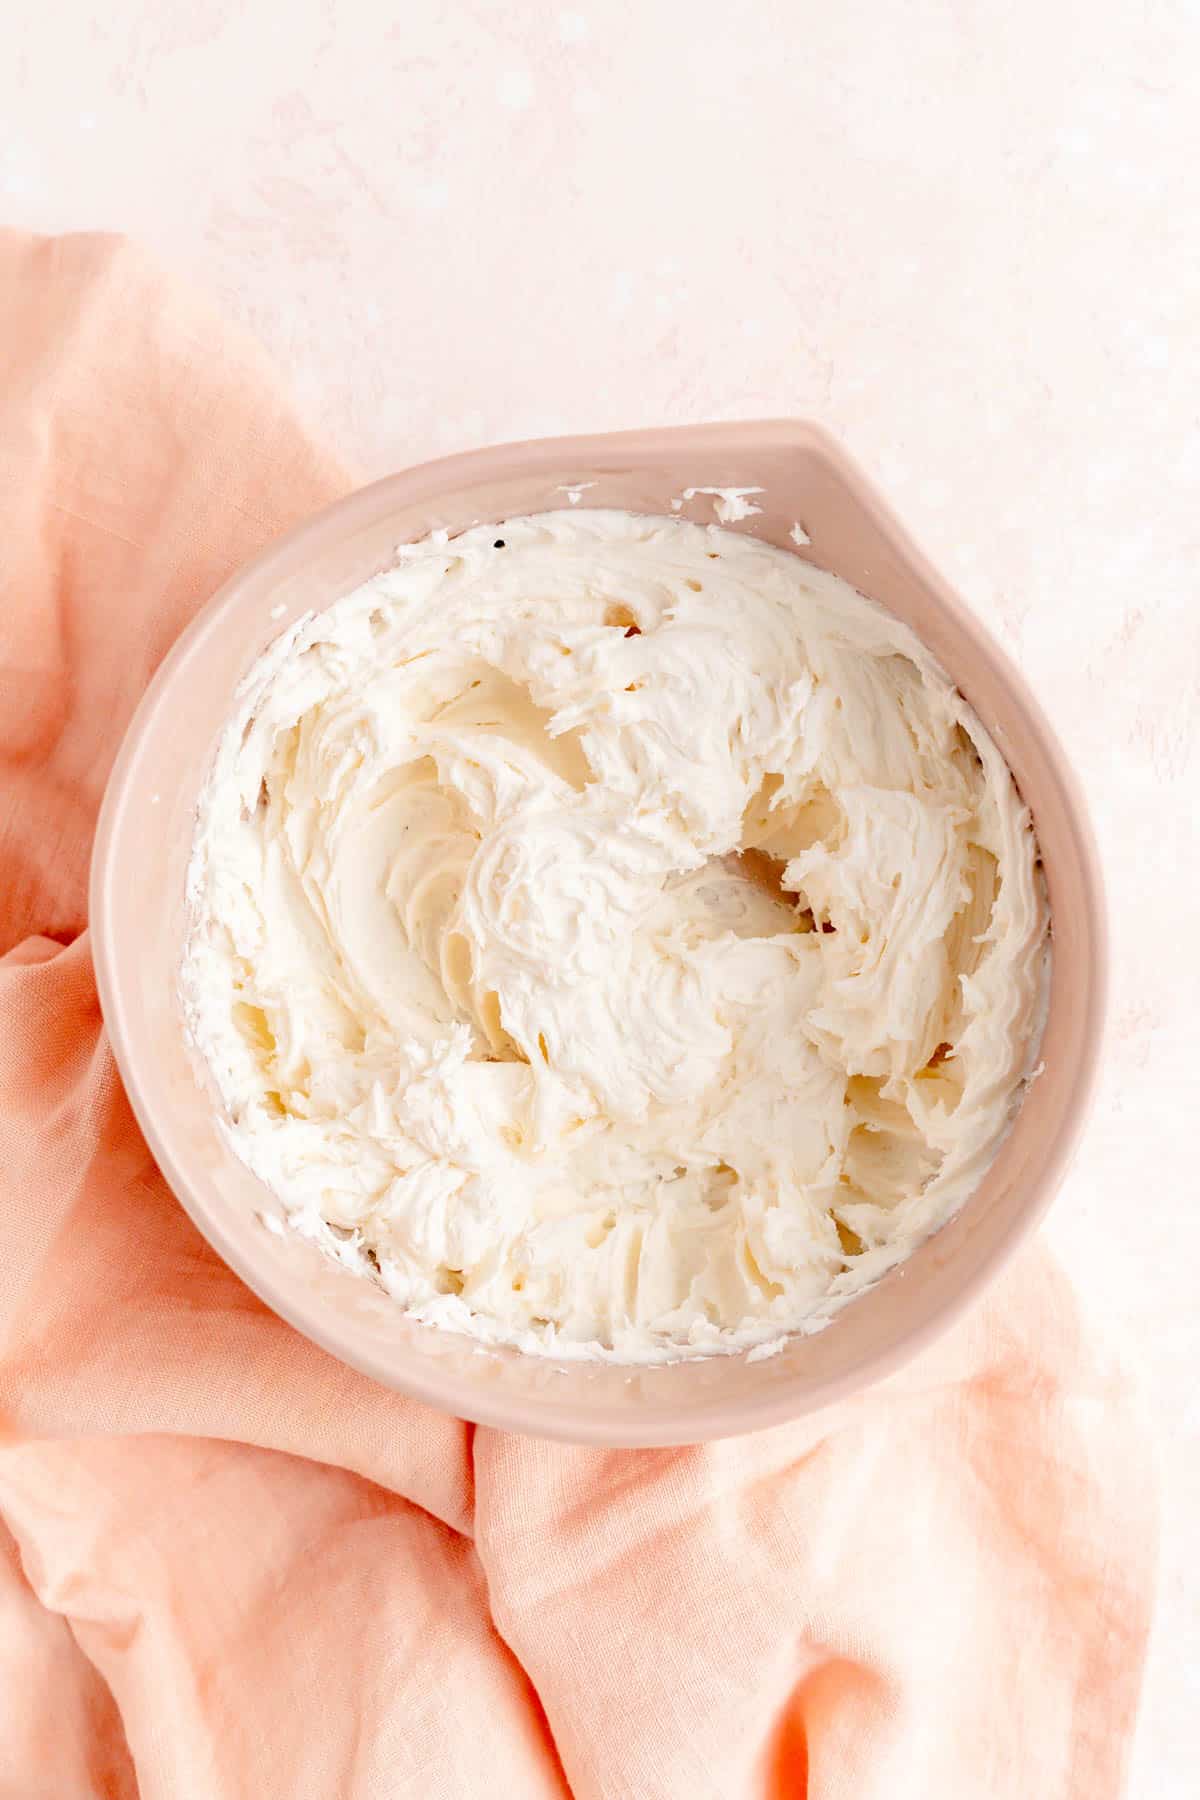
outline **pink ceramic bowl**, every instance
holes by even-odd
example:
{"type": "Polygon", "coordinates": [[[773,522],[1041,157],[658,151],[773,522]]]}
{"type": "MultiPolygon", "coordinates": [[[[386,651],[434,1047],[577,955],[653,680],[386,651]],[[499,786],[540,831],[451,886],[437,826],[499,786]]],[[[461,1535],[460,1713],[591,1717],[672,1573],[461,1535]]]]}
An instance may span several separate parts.
{"type": "MultiPolygon", "coordinates": [[[[823,1406],[895,1368],[964,1311],[1039,1217],[1062,1177],[1093,1087],[1102,1027],[1106,966],[1103,904],[1093,840],[1078,791],[1048,724],[1020,677],[909,540],[876,494],[833,442],[808,424],[769,421],[517,444],[457,456],[385,479],[337,503],[269,548],[227,583],[175,645],[146,694],[117,757],[99,819],[89,901],[97,981],[110,1040],[136,1115],[165,1176],[202,1233],[256,1294],[303,1333],[371,1377],[443,1410],[498,1427],[589,1443],[658,1446],[744,1432],[823,1406]],[[580,504],[664,515],[685,488],[757,487],[761,512],[734,527],[791,550],[793,525],[800,521],[811,543],[797,553],[846,579],[909,623],[953,676],[1003,749],[1035,817],[1054,912],[1053,973],[1043,1067],[987,1179],[954,1219],[819,1335],[792,1340],[781,1354],[752,1363],[743,1355],[643,1368],[555,1362],[490,1348],[406,1319],[384,1294],[327,1260],[300,1238],[263,1225],[279,1204],[226,1147],[183,1038],[175,985],[185,925],[184,884],[197,794],[239,680],[271,639],[303,610],[321,608],[390,564],[398,541],[566,505],[572,487],[580,504]]],[[[698,495],[682,514],[711,521],[712,499],[698,495]]]]}

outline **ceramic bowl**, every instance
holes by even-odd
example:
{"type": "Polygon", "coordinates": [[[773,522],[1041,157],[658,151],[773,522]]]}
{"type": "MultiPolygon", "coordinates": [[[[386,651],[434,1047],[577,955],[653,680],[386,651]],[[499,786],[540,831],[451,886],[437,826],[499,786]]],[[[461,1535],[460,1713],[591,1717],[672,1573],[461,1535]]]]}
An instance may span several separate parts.
{"type": "Polygon", "coordinates": [[[94,960],[107,1031],[137,1119],[166,1178],[204,1236],[260,1298],[313,1341],[378,1381],[463,1418],[527,1433],[606,1445],[666,1445],[748,1431],[824,1406],[889,1372],[962,1314],[1041,1215],[1062,1177],[1094,1083],[1103,1016],[1106,962],[1104,910],[1093,839],[1077,787],[1045,718],[1020,676],[917,549],[847,456],[817,427],[786,421],[684,428],[508,445],[447,458],[385,479],[352,494],[277,541],[234,576],[201,612],[159,669],[126,735],[109,782],[97,830],[90,898],[94,960]],[[277,1225],[279,1204],[228,1148],[182,1030],[176,980],[185,928],[184,884],[198,792],[240,679],[270,641],[301,612],[321,608],[391,564],[398,542],[573,504],[713,520],[714,498],[702,493],[672,509],[684,489],[756,488],[758,512],[732,525],[838,574],[908,622],[956,682],[1004,751],[1036,823],[1053,913],[1053,972],[1042,1054],[1044,1066],[986,1178],[958,1214],[877,1286],[847,1306],[826,1329],[755,1362],[740,1354],[648,1367],[552,1360],[495,1349],[407,1319],[387,1296],[277,1225]]]}

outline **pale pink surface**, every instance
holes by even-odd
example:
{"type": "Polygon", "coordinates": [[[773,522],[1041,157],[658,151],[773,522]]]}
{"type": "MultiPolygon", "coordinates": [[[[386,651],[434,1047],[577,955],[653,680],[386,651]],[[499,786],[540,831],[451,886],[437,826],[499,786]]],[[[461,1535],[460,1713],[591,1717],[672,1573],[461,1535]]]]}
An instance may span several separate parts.
{"type": "Polygon", "coordinates": [[[565,1448],[464,1426],[373,1386],[277,1321],[217,1260],[164,1187],[133,1124],[100,1029],[83,910],[91,826],[115,743],[150,672],[195,606],[259,543],[345,486],[347,477],[303,435],[257,351],[132,252],[96,239],[37,244],[0,238],[0,486],[7,592],[0,633],[0,1420],[0,1796],[243,1797],[473,1796],[864,1800],[976,1795],[1100,1800],[1119,1791],[1144,1648],[1154,1533],[1145,1460],[1124,1379],[1083,1329],[1069,1288],[1040,1251],[1026,1252],[970,1321],[885,1385],[805,1422],[703,1448],[637,1453],[565,1448]]]}

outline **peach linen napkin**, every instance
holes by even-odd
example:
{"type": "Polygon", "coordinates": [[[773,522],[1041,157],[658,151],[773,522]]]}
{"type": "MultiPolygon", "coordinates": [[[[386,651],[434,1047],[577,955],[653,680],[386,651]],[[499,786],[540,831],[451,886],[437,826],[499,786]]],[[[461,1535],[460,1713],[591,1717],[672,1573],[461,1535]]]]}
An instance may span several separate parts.
{"type": "Polygon", "coordinates": [[[259,351],[119,240],[0,236],[0,1791],[1,1800],[326,1800],[543,1800],[797,1800],[1101,1800],[1120,1791],[1146,1636],[1154,1534],[1143,1450],[1125,1383],[1083,1331],[1071,1290],[1038,1248],[1028,1251],[970,1319],[899,1376],[826,1414],[742,1440],[662,1452],[601,1452],[506,1436],[439,1416],[345,1369],[269,1313],[202,1241],[158,1173],[132,1119],[104,1037],[90,965],[84,892],[94,818],[118,739],[150,675],[181,627],[231,570],[275,534],[348,487],[348,476],[303,433],[259,351]]]}

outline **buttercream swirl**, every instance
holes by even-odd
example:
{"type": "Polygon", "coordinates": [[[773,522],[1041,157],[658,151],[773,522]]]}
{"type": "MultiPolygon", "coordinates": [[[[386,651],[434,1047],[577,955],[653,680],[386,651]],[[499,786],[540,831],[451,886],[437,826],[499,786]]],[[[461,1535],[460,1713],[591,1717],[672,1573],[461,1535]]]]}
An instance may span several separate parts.
{"type": "Polygon", "coordinates": [[[528,1349],[639,1360],[741,1347],[816,1328],[947,1219],[979,1181],[1005,1132],[1035,1051],[1047,951],[1047,915],[1031,822],[997,746],[909,628],[839,580],[751,537],[681,521],[575,508],[404,547],[394,568],[285,632],[246,679],[200,800],[181,986],[191,1034],[216,1083],[232,1143],[302,1229],[423,1318],[528,1349]]]}

